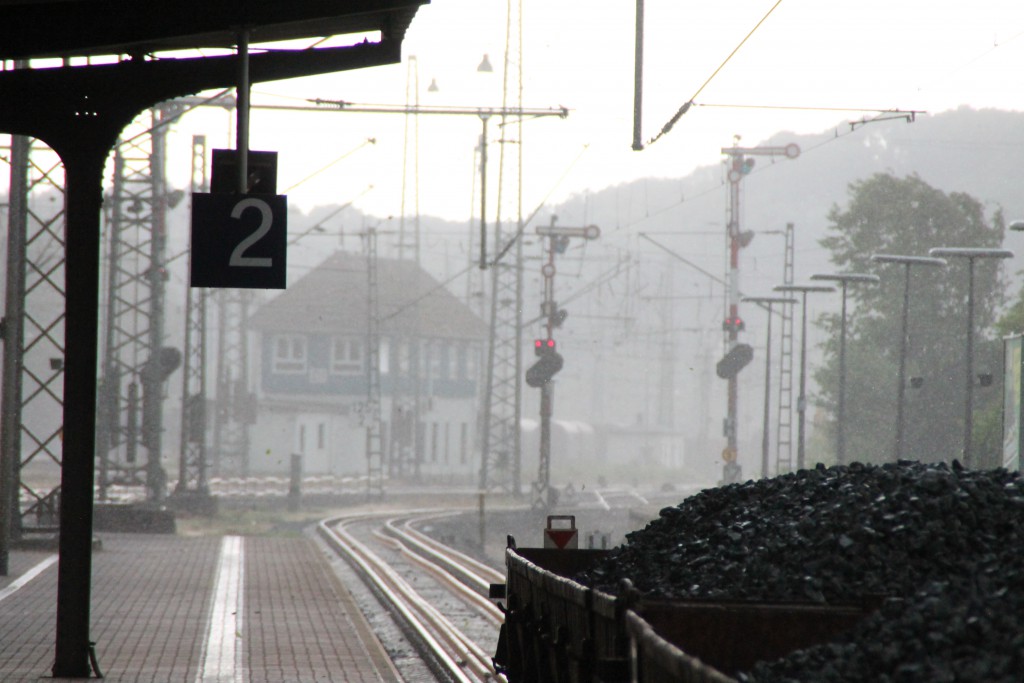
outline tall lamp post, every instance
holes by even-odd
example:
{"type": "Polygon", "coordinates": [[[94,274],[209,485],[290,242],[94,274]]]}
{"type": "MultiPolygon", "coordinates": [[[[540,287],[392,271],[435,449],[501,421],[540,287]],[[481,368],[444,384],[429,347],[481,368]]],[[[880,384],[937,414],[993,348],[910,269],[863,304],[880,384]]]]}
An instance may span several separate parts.
{"type": "Polygon", "coordinates": [[[806,353],[807,331],[807,294],[814,293],[834,292],[835,288],[830,286],[812,285],[780,285],[773,288],[775,291],[787,293],[800,293],[802,300],[801,348],[800,392],[799,392],[797,408],[798,412],[798,438],[797,469],[803,469],[805,465],[805,433],[806,391],[806,353]]]}
{"type": "Polygon", "coordinates": [[[772,307],[774,303],[785,304],[794,304],[798,301],[792,298],[778,297],[743,297],[740,301],[753,303],[766,306],[768,314],[765,359],[765,392],[763,414],[762,454],[761,470],[762,478],[767,478],[769,474],[769,443],[770,409],[771,342],[772,307]]]}
{"type": "Polygon", "coordinates": [[[947,265],[945,259],[906,255],[876,254],[871,256],[872,262],[885,263],[893,263],[904,266],[904,280],[903,301],[901,321],[900,356],[898,378],[896,432],[895,441],[895,460],[903,459],[904,453],[904,445],[905,421],[904,412],[906,375],[906,361],[908,337],[908,315],[910,295],[910,271],[912,266],[926,266],[939,267],[947,265]]]}
{"type": "Polygon", "coordinates": [[[933,257],[965,258],[968,266],[968,285],[965,360],[965,392],[964,415],[963,458],[965,467],[974,467],[972,450],[973,412],[973,373],[974,287],[974,260],[986,258],[999,259],[1013,257],[1013,252],[1003,249],[942,247],[929,249],[929,255],[933,257]]]}
{"type": "Polygon", "coordinates": [[[840,283],[842,293],[839,356],[839,372],[837,418],[836,449],[836,459],[838,464],[845,464],[846,460],[845,451],[845,423],[846,352],[847,308],[847,288],[850,283],[865,283],[876,284],[880,282],[878,275],[857,273],[837,273],[835,274],[816,274],[811,276],[811,280],[822,281],[831,281],[840,283]]]}

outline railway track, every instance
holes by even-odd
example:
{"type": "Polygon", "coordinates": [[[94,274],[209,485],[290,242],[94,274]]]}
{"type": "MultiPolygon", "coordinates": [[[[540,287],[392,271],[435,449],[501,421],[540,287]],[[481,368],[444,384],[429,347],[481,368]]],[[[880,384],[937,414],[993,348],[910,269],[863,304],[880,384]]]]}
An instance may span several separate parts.
{"type": "Polygon", "coordinates": [[[431,538],[416,529],[416,525],[453,513],[448,510],[359,514],[325,520],[318,525],[319,536],[347,562],[368,586],[439,680],[467,683],[505,680],[495,674],[491,658],[504,615],[487,597],[490,583],[504,583],[504,574],[431,538]]]}

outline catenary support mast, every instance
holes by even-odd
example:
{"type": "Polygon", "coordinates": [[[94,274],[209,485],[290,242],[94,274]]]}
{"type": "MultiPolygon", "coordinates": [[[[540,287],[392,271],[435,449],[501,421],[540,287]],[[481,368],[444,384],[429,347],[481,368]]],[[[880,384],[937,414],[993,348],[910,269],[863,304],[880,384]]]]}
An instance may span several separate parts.
{"type": "MultiPolygon", "coordinates": [[[[207,304],[209,292],[189,286],[186,290],[185,331],[183,355],[181,421],[179,445],[179,474],[174,496],[190,509],[209,509],[212,504],[208,487],[207,386],[207,304]]],[[[192,139],[192,170],[191,187],[193,192],[209,192],[209,182],[206,170],[207,150],[205,135],[194,135],[192,139]]]]}

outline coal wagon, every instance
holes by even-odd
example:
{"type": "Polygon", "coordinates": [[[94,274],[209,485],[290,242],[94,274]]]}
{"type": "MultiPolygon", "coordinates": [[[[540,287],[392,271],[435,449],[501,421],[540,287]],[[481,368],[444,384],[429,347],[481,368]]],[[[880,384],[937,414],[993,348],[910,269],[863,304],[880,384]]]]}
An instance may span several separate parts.
{"type": "Polygon", "coordinates": [[[570,578],[608,554],[607,550],[583,549],[517,548],[511,539],[506,554],[507,584],[497,592],[505,597],[505,621],[494,658],[495,668],[512,683],[597,683],[681,681],[687,683],[735,683],[734,674],[747,669],[756,661],[781,657],[795,650],[826,641],[857,623],[874,609],[874,605],[835,606],[653,599],[639,595],[626,580],[615,595],[581,585],[570,578]]]}

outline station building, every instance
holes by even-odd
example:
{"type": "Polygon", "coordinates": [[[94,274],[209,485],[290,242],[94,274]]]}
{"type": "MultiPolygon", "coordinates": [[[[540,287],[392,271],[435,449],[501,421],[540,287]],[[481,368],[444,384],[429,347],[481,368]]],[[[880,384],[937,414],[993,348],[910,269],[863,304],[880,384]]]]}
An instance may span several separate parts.
{"type": "MultiPolygon", "coordinates": [[[[359,475],[367,473],[366,406],[369,382],[367,358],[371,291],[367,256],[338,251],[255,312],[248,327],[255,333],[257,346],[255,374],[256,414],[250,433],[249,469],[254,475],[288,473],[292,454],[301,454],[304,474],[359,475]]],[[[477,438],[486,323],[413,261],[380,258],[376,260],[376,292],[380,346],[381,430],[385,469],[389,476],[424,481],[471,484],[478,475],[480,452],[477,438]]]]}

